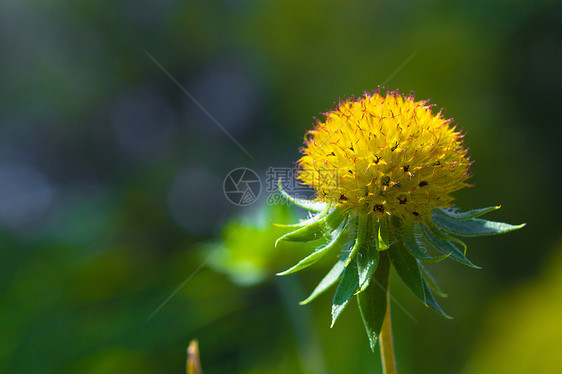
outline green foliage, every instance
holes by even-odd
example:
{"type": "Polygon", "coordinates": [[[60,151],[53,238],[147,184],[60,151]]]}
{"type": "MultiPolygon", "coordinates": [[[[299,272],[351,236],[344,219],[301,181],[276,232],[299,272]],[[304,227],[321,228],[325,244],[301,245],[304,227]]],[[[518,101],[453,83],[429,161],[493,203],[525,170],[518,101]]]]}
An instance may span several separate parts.
{"type": "MultiPolygon", "coordinates": [[[[329,234],[330,237],[327,243],[318,247],[314,252],[302,260],[294,266],[287,270],[277,274],[280,275],[285,275],[299,271],[315,263],[326,254],[332,250],[342,250],[344,245],[348,242],[346,238],[348,228],[344,220],[337,229],[330,233],[329,234]]],[[[306,226],[304,229],[311,226],[306,226]]]]}
{"type": "Polygon", "coordinates": [[[301,302],[302,305],[306,304],[313,300],[322,293],[328,289],[338,281],[346,268],[345,263],[345,259],[340,258],[328,273],[322,280],[307,299],[301,302]]]}
{"type": "MultiPolygon", "coordinates": [[[[277,275],[285,275],[307,268],[332,249],[337,248],[339,252],[344,254],[306,300],[302,304],[308,303],[340,280],[332,302],[332,327],[353,296],[357,294],[359,307],[372,350],[376,342],[384,318],[389,269],[391,264],[405,284],[422,303],[446,318],[452,318],[440,307],[435,298],[433,292],[442,297],[447,297],[430,273],[423,267],[422,262],[435,262],[450,258],[470,267],[479,268],[467,259],[465,254],[456,246],[461,246],[466,253],[466,244],[449,234],[476,235],[492,235],[509,232],[524,227],[497,223],[475,218],[498,208],[492,207],[462,213],[455,210],[435,210],[432,217],[426,217],[422,223],[397,217],[386,217],[376,223],[372,215],[358,215],[349,212],[347,217],[341,210],[334,208],[318,214],[296,230],[281,237],[277,242],[288,241],[310,242],[322,238],[327,241],[293,267],[277,275]],[[442,255],[435,256],[427,254],[426,243],[442,255]],[[340,227],[334,228],[335,223],[340,227]]],[[[300,201],[299,205],[313,211],[312,206],[300,201]]],[[[293,199],[284,192],[288,200],[293,199]]]]}
{"type": "Polygon", "coordinates": [[[376,243],[375,236],[375,230],[376,226],[372,219],[368,219],[367,222],[365,234],[365,238],[356,257],[358,273],[359,275],[359,293],[363,292],[369,285],[373,274],[377,268],[380,256],[376,243]]]}
{"type": "Polygon", "coordinates": [[[377,268],[372,281],[365,290],[357,295],[357,299],[360,311],[365,328],[368,337],[371,350],[374,351],[384,320],[387,306],[387,296],[390,271],[390,262],[387,253],[382,252],[380,256],[379,264],[377,268]]]}
{"type": "Polygon", "coordinates": [[[445,254],[437,256],[431,256],[427,254],[427,251],[422,241],[421,227],[417,224],[412,221],[408,221],[402,222],[399,221],[398,225],[401,229],[400,232],[400,237],[403,241],[405,248],[415,257],[420,260],[428,262],[438,262],[443,260],[449,256],[449,254],[445,254]],[[416,228],[418,232],[414,235],[414,228],[416,228]]]}
{"type": "MultiPolygon", "coordinates": [[[[465,138],[475,160],[473,188],[457,191],[464,208],[486,201],[506,203],[497,219],[516,223],[524,215],[530,226],[509,237],[468,242],[476,264],[486,264],[486,277],[450,262],[428,268],[454,298],[446,306],[457,319],[450,324],[427,312],[414,315],[423,327],[411,323],[399,309],[394,309],[401,373],[557,373],[559,367],[561,282],[553,278],[562,265],[548,254],[562,251],[558,244],[560,195],[558,106],[560,81],[558,45],[561,13],[558,1],[513,2],[377,2],[273,1],[245,2],[196,0],[147,6],[134,2],[3,2],[2,121],[2,163],[22,159],[33,164],[57,189],[45,223],[15,233],[3,226],[0,234],[2,266],[0,273],[0,373],[37,373],[180,372],[185,360],[185,346],[194,335],[201,339],[204,373],[320,373],[299,368],[296,341],[281,300],[273,295],[275,282],[260,282],[314,251],[314,243],[286,243],[276,250],[272,243],[288,230],[270,227],[268,218],[227,220],[212,209],[200,218],[210,217],[219,236],[182,229],[170,217],[166,203],[167,189],[178,169],[195,166],[222,177],[231,169],[251,162],[222,135],[208,136],[214,125],[191,115],[192,104],[144,54],[138,40],[222,123],[222,117],[205,80],[215,82],[221,92],[230,93],[230,85],[219,86],[224,73],[246,74],[259,86],[254,118],[231,134],[264,165],[280,165],[294,157],[305,127],[309,127],[311,115],[327,109],[326,104],[383,82],[392,89],[411,90],[445,108],[468,133],[465,138]],[[168,105],[147,118],[138,118],[145,104],[131,107],[135,120],[160,127],[174,121],[171,144],[140,130],[146,146],[157,144],[162,153],[137,159],[117,148],[110,114],[118,107],[120,99],[140,89],[168,105]],[[213,270],[203,269],[150,323],[142,325],[147,316],[208,256],[198,243],[211,240],[213,270]],[[492,317],[481,330],[480,315],[492,317]],[[461,370],[467,362],[474,363],[472,372],[461,370]],[[248,286],[241,288],[228,282],[228,278],[248,286]]],[[[321,329],[330,323],[327,294],[307,309],[315,315],[310,325],[320,336],[319,348],[331,373],[377,373],[377,357],[369,356],[359,319],[343,314],[333,330],[321,329]]],[[[294,278],[312,289],[331,267],[323,260],[294,278]]],[[[392,294],[409,310],[416,308],[416,300],[397,286],[392,294]]],[[[225,201],[220,186],[193,177],[192,183],[214,191],[214,201],[225,201]]],[[[245,215],[255,208],[225,207],[228,214],[245,215]]],[[[196,204],[183,208],[193,217],[200,195],[188,196],[196,204]]],[[[297,222],[289,210],[290,219],[272,222],[297,222]]],[[[422,242],[430,255],[434,248],[422,242]]]]}
{"type": "Polygon", "coordinates": [[[332,327],[341,313],[347,305],[350,299],[355,293],[359,286],[358,272],[356,263],[352,261],[345,269],[342,278],[339,283],[333,298],[331,314],[332,312],[332,321],[331,325],[332,327]]]}
{"type": "Polygon", "coordinates": [[[389,256],[393,265],[401,279],[420,300],[425,303],[425,297],[423,279],[419,267],[418,262],[404,247],[402,242],[396,242],[388,251],[389,256]]]}
{"type": "Polygon", "coordinates": [[[525,224],[517,225],[511,225],[506,223],[489,221],[481,219],[475,218],[466,219],[461,221],[450,218],[437,212],[435,212],[432,217],[434,222],[447,232],[455,235],[471,237],[472,236],[486,236],[507,233],[521,228],[525,226],[525,224]]]}
{"type": "Polygon", "coordinates": [[[291,209],[284,204],[262,206],[260,212],[250,219],[233,219],[226,224],[222,234],[222,241],[206,243],[203,247],[213,253],[209,258],[209,263],[212,268],[229,276],[231,280],[240,285],[254,285],[266,279],[285,263],[296,260],[301,255],[314,248],[313,244],[309,246],[286,242],[282,248],[274,245],[278,237],[289,230],[281,225],[272,225],[271,222],[280,223],[290,222],[296,219],[291,209]]]}

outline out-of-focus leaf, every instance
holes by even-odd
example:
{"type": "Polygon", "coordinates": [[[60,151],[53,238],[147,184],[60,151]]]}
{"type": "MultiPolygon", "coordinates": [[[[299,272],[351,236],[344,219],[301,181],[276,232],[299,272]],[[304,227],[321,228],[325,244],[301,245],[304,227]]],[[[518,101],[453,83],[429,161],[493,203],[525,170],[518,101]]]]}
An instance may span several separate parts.
{"type": "Polygon", "coordinates": [[[193,339],[190,343],[187,350],[187,374],[202,374],[199,355],[199,348],[197,340],[193,339]]]}
{"type": "Polygon", "coordinates": [[[314,242],[307,244],[295,242],[285,242],[282,249],[274,246],[275,240],[286,233],[287,229],[272,225],[271,220],[284,223],[294,221],[295,217],[291,208],[285,204],[267,205],[263,204],[262,209],[256,211],[254,215],[241,218],[235,218],[226,223],[221,235],[223,240],[206,243],[201,246],[205,253],[211,253],[208,257],[208,263],[210,267],[219,272],[227,274],[234,283],[243,286],[248,286],[256,284],[268,278],[278,270],[280,266],[287,266],[310,254],[315,249],[314,242]]]}

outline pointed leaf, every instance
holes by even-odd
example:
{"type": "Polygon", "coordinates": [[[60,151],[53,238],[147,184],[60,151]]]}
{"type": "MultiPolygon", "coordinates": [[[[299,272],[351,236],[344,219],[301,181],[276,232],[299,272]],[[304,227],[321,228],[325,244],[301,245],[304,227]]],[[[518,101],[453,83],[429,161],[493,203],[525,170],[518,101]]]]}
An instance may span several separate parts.
{"type": "Polygon", "coordinates": [[[448,240],[441,239],[438,235],[441,233],[435,233],[436,228],[431,229],[425,225],[420,225],[424,234],[427,239],[433,246],[436,250],[442,253],[449,255],[451,259],[453,259],[470,267],[477,269],[481,269],[482,268],[474,264],[466,258],[465,254],[458,249],[453,243],[448,240]]]}
{"type": "Polygon", "coordinates": [[[326,244],[319,247],[311,254],[300,261],[295,265],[289,269],[283,272],[276,274],[281,276],[293,273],[301,270],[305,268],[310,266],[316,262],[331,250],[334,249],[341,249],[342,245],[347,241],[346,233],[347,227],[347,222],[343,221],[338,228],[331,233],[331,240],[326,244]]]}
{"type": "Polygon", "coordinates": [[[423,281],[418,262],[403,246],[402,242],[398,241],[388,250],[388,254],[392,263],[398,274],[403,281],[420,300],[425,303],[425,299],[423,281]]]}
{"type": "Polygon", "coordinates": [[[423,281],[424,287],[424,291],[426,295],[426,305],[428,306],[439,314],[448,319],[453,319],[453,318],[444,312],[440,306],[436,301],[428,285],[425,281],[423,281]]]}
{"type": "Polygon", "coordinates": [[[379,251],[383,251],[388,249],[390,245],[389,240],[388,226],[388,222],[386,217],[383,217],[379,222],[378,243],[378,249],[379,251]]]}
{"type": "Polygon", "coordinates": [[[428,271],[422,264],[420,264],[420,268],[425,281],[432,291],[434,292],[439,296],[445,298],[449,296],[445,293],[444,293],[440,286],[439,286],[433,277],[428,271]]]}
{"type": "Polygon", "coordinates": [[[326,219],[326,224],[329,229],[329,230],[333,230],[337,228],[341,223],[344,219],[346,219],[349,215],[344,212],[341,208],[334,208],[327,214],[326,219]]]}
{"type": "Polygon", "coordinates": [[[346,267],[349,265],[361,247],[363,246],[367,236],[368,222],[368,216],[362,215],[357,218],[358,222],[357,230],[357,234],[354,245],[348,255],[346,262],[346,267]]]}
{"type": "Polygon", "coordinates": [[[329,207],[326,203],[318,201],[314,201],[303,199],[296,198],[289,195],[283,188],[281,178],[278,182],[278,186],[279,190],[283,197],[293,204],[310,211],[317,212],[323,212],[327,211],[329,207]]]}
{"type": "Polygon", "coordinates": [[[332,327],[343,310],[344,310],[348,303],[350,298],[353,296],[358,287],[358,275],[355,261],[353,261],[345,268],[344,273],[337,288],[333,299],[332,308],[332,322],[331,327],[332,327]]]}
{"type": "Polygon", "coordinates": [[[501,234],[507,233],[521,228],[525,226],[525,224],[517,225],[512,225],[505,223],[485,220],[476,218],[460,221],[449,218],[446,216],[436,212],[433,217],[434,222],[448,232],[461,236],[465,236],[469,237],[474,236],[483,236],[501,234]]]}
{"type": "Polygon", "coordinates": [[[340,258],[328,273],[321,281],[307,299],[300,302],[301,305],[307,304],[313,300],[328,289],[339,280],[341,276],[345,269],[345,258],[340,258]]]}
{"type": "Polygon", "coordinates": [[[414,222],[410,221],[405,221],[401,227],[401,233],[405,248],[415,257],[420,260],[428,262],[438,262],[443,260],[449,256],[448,254],[444,254],[439,256],[431,256],[427,254],[425,249],[422,243],[417,240],[414,231],[414,222]]]}
{"type": "MultiPolygon", "coordinates": [[[[467,246],[464,242],[459,239],[455,237],[450,236],[448,232],[444,231],[435,225],[434,221],[433,221],[432,217],[426,217],[424,221],[433,233],[441,239],[449,241],[459,245],[462,247],[462,251],[464,255],[466,255],[467,247],[467,246]]],[[[460,221],[456,221],[454,222],[458,222],[460,221]]]]}
{"type": "Polygon", "coordinates": [[[308,225],[286,234],[277,239],[275,246],[277,246],[281,241],[302,242],[307,242],[319,239],[325,236],[326,233],[332,231],[337,228],[344,218],[341,210],[335,209],[327,215],[322,215],[319,219],[314,221],[308,225]]]}
{"type": "Polygon", "coordinates": [[[373,218],[369,216],[367,223],[366,237],[356,257],[359,281],[359,289],[358,293],[363,292],[368,287],[372,277],[377,267],[379,259],[379,253],[377,249],[377,243],[374,239],[374,225],[373,218]]]}
{"type": "Polygon", "coordinates": [[[371,350],[374,350],[385,318],[387,303],[387,297],[390,268],[390,262],[387,253],[380,253],[379,263],[372,280],[364,292],[357,295],[358,304],[362,318],[370,344],[371,350]]]}
{"type": "Polygon", "coordinates": [[[326,213],[320,213],[313,215],[297,223],[293,224],[281,224],[273,222],[271,223],[275,226],[285,228],[298,228],[302,227],[307,226],[320,219],[324,218],[326,215],[326,213]]]}
{"type": "Polygon", "coordinates": [[[326,223],[326,216],[318,220],[314,221],[308,225],[286,234],[277,239],[275,246],[277,247],[279,243],[283,241],[300,242],[306,242],[315,240],[319,239],[323,237],[326,223]]]}
{"type": "Polygon", "coordinates": [[[500,209],[501,205],[495,206],[484,208],[476,209],[465,212],[459,212],[457,208],[438,208],[435,210],[450,218],[457,220],[464,220],[478,217],[487,213],[493,211],[500,209]]]}

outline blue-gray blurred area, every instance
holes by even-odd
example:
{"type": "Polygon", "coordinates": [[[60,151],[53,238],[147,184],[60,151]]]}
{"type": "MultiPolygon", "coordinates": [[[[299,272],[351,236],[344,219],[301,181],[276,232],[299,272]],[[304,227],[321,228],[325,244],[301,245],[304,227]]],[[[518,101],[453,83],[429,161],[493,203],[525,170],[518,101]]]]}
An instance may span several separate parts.
{"type": "MultiPolygon", "coordinates": [[[[503,204],[489,219],[528,224],[523,230],[501,237],[468,240],[470,258],[485,269],[478,272],[447,260],[430,268],[450,296],[442,305],[455,319],[448,322],[421,305],[400,283],[392,281],[394,329],[400,373],[482,373],[487,365],[481,347],[503,347],[503,315],[514,321],[537,321],[552,317],[544,328],[561,330],[560,311],[543,314],[538,306],[529,318],[513,317],[528,310],[517,292],[543,287],[546,269],[560,248],[561,172],[562,7],[555,1],[392,2],[388,1],[197,0],[48,1],[1,1],[0,7],[0,373],[143,373],[184,372],[188,341],[198,337],[204,373],[356,373],[380,371],[378,354],[371,354],[356,306],[351,305],[333,329],[329,329],[330,295],[324,295],[308,306],[297,305],[325,274],[331,259],[304,273],[281,278],[274,275],[293,264],[304,252],[297,248],[274,254],[271,249],[276,234],[271,218],[296,219],[302,211],[277,211],[268,204],[265,178],[268,167],[293,168],[306,130],[342,97],[360,94],[381,84],[442,106],[465,132],[473,164],[471,182],[476,186],[457,192],[458,205],[464,209],[503,204]],[[223,193],[223,181],[230,170],[240,167],[255,169],[264,182],[259,201],[245,207],[232,204],[223,193]]],[[[562,348],[561,333],[544,343],[540,327],[514,325],[512,329],[529,331],[523,346],[539,340],[547,347],[562,348]]],[[[507,346],[497,352],[506,372],[516,373],[521,356],[507,346]]],[[[545,372],[562,367],[558,354],[544,354],[535,349],[545,372]]],[[[542,292],[553,300],[562,298],[562,293],[542,292]]]]}

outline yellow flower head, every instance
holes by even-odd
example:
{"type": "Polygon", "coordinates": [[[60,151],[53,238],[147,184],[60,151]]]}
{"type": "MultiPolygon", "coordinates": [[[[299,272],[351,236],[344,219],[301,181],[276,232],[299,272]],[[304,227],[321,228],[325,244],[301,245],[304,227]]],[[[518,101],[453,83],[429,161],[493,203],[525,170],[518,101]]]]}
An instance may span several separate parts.
{"type": "Polygon", "coordinates": [[[428,101],[416,101],[412,95],[406,97],[396,91],[383,96],[377,91],[366,94],[360,99],[350,99],[340,103],[333,111],[325,113],[325,122],[318,121],[314,129],[308,132],[299,165],[298,177],[303,183],[316,189],[318,200],[363,214],[374,214],[379,220],[384,216],[393,214],[415,219],[428,215],[433,208],[450,206],[452,192],[469,185],[465,182],[469,175],[470,162],[462,145],[462,134],[450,126],[452,119],[445,119],[441,113],[434,114],[428,101]]]}

